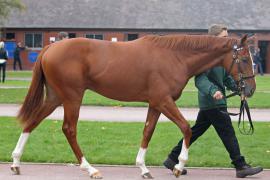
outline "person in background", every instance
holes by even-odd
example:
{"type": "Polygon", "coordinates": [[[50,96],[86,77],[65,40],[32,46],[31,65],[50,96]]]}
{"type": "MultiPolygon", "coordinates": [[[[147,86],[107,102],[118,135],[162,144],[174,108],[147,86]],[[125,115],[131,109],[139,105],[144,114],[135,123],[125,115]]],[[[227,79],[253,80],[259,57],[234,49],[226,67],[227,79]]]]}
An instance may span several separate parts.
{"type": "MultiPolygon", "coordinates": [[[[237,86],[231,76],[230,77],[224,68],[219,66],[220,67],[215,67],[195,77],[195,85],[198,90],[198,97],[199,105],[200,109],[195,124],[192,128],[192,136],[190,140],[190,145],[193,143],[202,135],[208,130],[211,125],[215,128],[215,130],[222,141],[232,161],[232,163],[236,169],[236,177],[241,178],[251,175],[257,174],[263,170],[261,167],[252,167],[246,163],[244,156],[242,156],[240,152],[240,148],[238,142],[230,117],[227,113],[227,104],[225,96],[225,87],[233,91],[237,91],[237,86]]],[[[173,170],[174,166],[179,162],[178,158],[182,147],[183,139],[181,139],[177,145],[172,149],[167,159],[163,163],[166,168],[173,170]]],[[[209,35],[221,37],[228,37],[227,26],[219,24],[215,24],[210,27],[208,31],[209,35]]],[[[184,169],[182,171],[182,175],[186,174],[188,170],[184,169]]]]}
{"type": "Polygon", "coordinates": [[[22,69],[22,64],[20,54],[22,50],[25,50],[25,47],[22,47],[22,46],[21,42],[18,42],[14,51],[14,59],[13,66],[13,70],[16,71],[16,65],[18,62],[19,68],[21,71],[22,69]]]}
{"type": "Polygon", "coordinates": [[[253,55],[254,59],[254,62],[256,66],[255,69],[259,68],[258,69],[258,74],[259,72],[261,76],[262,75],[264,74],[263,71],[262,63],[262,59],[260,55],[260,48],[257,48],[254,53],[253,55]]]}
{"type": "Polygon", "coordinates": [[[64,39],[68,39],[69,37],[68,38],[68,33],[66,32],[59,32],[58,37],[59,41],[64,39]]]}
{"type": "Polygon", "coordinates": [[[7,51],[4,48],[5,45],[3,41],[1,41],[0,44],[0,83],[1,81],[1,70],[2,72],[2,83],[6,82],[5,81],[6,73],[6,62],[8,59],[7,51]]]}

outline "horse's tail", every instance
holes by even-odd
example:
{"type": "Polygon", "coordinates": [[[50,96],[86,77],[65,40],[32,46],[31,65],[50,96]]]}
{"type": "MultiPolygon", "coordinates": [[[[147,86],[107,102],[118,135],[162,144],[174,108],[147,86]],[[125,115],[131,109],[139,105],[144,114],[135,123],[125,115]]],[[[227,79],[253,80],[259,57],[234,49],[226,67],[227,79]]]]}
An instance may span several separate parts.
{"type": "Polygon", "coordinates": [[[43,48],[43,49],[39,54],[33,70],[32,81],[26,97],[20,110],[17,117],[19,121],[23,127],[27,126],[30,123],[32,123],[37,120],[37,116],[42,106],[44,99],[44,91],[45,79],[41,63],[41,60],[43,55],[49,47],[50,46],[47,46],[43,48]]]}

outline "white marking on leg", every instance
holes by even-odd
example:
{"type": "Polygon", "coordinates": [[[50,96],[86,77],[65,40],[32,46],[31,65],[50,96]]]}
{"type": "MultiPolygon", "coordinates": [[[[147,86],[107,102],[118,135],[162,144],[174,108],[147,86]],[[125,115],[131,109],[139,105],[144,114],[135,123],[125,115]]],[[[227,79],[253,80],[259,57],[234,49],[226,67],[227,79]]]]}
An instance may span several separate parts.
{"type": "Polygon", "coordinates": [[[29,137],[30,133],[21,133],[20,137],[14,150],[12,153],[13,162],[12,167],[19,167],[20,163],[20,159],[22,155],[25,145],[29,137]]]}
{"type": "Polygon", "coordinates": [[[80,166],[81,170],[86,171],[88,172],[90,176],[91,176],[96,173],[99,172],[99,171],[89,164],[87,160],[86,161],[85,157],[82,157],[81,161],[82,159],[82,161],[80,166]]]}
{"type": "Polygon", "coordinates": [[[178,170],[182,171],[184,168],[186,161],[187,163],[188,157],[188,148],[186,146],[185,140],[183,140],[183,142],[181,152],[178,158],[179,159],[179,163],[175,165],[175,168],[178,170]]]}
{"type": "Polygon", "coordinates": [[[145,163],[145,156],[147,149],[145,149],[141,147],[140,148],[137,155],[136,160],[136,165],[139,166],[142,172],[141,174],[149,173],[149,170],[146,168],[145,163]]]}

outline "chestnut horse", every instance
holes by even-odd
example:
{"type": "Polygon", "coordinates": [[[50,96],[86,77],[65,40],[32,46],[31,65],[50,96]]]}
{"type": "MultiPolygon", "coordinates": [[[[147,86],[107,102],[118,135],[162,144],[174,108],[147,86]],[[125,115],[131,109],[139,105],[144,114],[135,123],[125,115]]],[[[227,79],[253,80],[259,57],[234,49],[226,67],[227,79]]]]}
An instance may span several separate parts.
{"type": "Polygon", "coordinates": [[[188,158],[188,151],[191,134],[190,126],[177,107],[175,102],[180,96],[189,79],[193,76],[203,72],[215,66],[223,66],[233,77],[236,81],[246,85],[242,95],[247,97],[252,96],[256,86],[253,74],[252,61],[248,48],[246,36],[240,39],[193,35],[171,35],[162,37],[152,35],[128,42],[113,42],[80,38],[63,40],[50,45],[44,48],[39,55],[33,71],[33,78],[27,95],[18,115],[19,120],[23,126],[23,131],[12,154],[13,162],[11,169],[19,175],[20,158],[30,133],[39,125],[41,121],[55,110],[57,106],[64,105],[64,119],[62,129],[82,169],[88,171],[90,178],[102,178],[101,174],[97,169],[90,165],[84,156],[77,142],[77,125],[80,107],[85,90],[89,89],[109,98],[122,101],[139,101],[149,103],[148,112],[143,132],[143,136],[136,160],[136,164],[141,168],[142,176],[146,178],[152,177],[145,164],[145,157],[148,145],[161,112],[179,127],[184,136],[183,148],[179,157],[180,162],[175,167],[174,175],[179,176],[188,158]],[[234,44],[238,47],[233,48],[234,44]]]}

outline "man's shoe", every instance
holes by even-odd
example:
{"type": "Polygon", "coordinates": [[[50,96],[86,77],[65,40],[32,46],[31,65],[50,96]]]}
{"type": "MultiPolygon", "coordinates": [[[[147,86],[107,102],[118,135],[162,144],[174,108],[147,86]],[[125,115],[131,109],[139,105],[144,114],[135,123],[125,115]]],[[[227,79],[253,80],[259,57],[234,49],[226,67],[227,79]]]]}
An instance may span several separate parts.
{"type": "Polygon", "coordinates": [[[236,177],[239,178],[246,178],[244,177],[249,176],[257,174],[262,171],[263,171],[263,168],[261,167],[251,167],[251,166],[247,164],[241,167],[242,168],[237,168],[236,171],[236,177]]]}
{"type": "MultiPolygon", "coordinates": [[[[166,168],[171,170],[172,172],[174,168],[174,167],[176,164],[176,162],[175,162],[168,157],[163,163],[163,164],[166,168]]],[[[185,169],[183,169],[181,173],[181,175],[186,175],[187,174],[187,170],[185,169]]]]}

